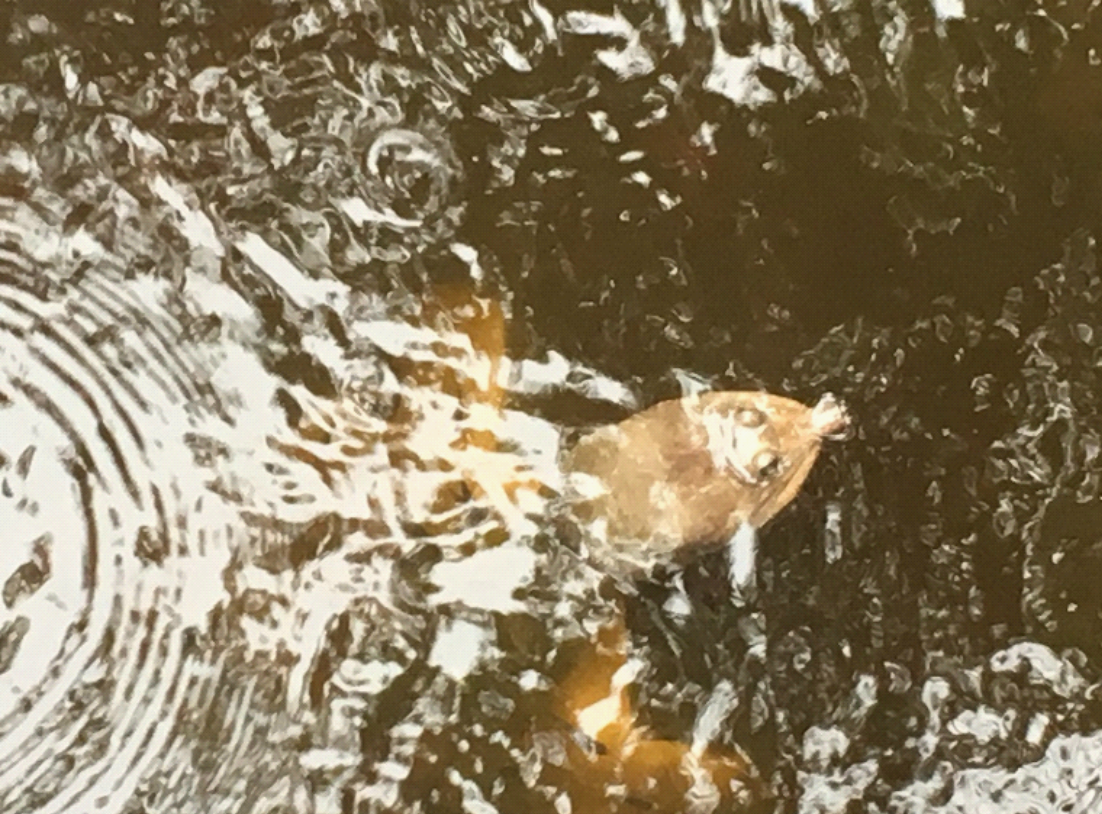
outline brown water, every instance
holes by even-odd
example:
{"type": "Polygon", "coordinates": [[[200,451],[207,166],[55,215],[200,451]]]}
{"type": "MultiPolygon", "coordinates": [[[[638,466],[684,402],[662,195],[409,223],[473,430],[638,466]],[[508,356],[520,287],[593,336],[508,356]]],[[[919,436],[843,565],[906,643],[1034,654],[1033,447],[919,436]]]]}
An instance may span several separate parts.
{"type": "Polygon", "coordinates": [[[1099,225],[1097,26],[1081,6],[891,2],[806,6],[701,3],[373,2],[365,0],[108,0],[85,3],[0,4],[0,509],[8,539],[0,551],[0,809],[5,812],[235,812],[1093,811],[1098,807],[1100,570],[1099,225]],[[586,428],[698,388],[765,389],[810,403],[829,390],[849,405],[853,437],[825,448],[801,495],[761,532],[757,607],[731,604],[722,553],[706,551],[686,567],[679,590],[645,579],[621,596],[564,545],[551,518],[560,443],[586,428]]]}

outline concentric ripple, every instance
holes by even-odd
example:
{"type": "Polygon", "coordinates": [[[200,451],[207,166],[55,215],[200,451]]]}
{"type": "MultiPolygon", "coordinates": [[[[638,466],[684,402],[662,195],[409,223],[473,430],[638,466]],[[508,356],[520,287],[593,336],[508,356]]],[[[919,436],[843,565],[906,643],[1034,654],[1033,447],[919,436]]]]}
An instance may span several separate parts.
{"type": "Polygon", "coordinates": [[[395,228],[414,228],[423,225],[426,215],[442,207],[447,200],[452,169],[443,150],[421,133],[403,128],[393,128],[378,134],[372,142],[365,157],[365,175],[376,188],[376,202],[381,208],[377,215],[395,228]]]}
{"type": "Polygon", "coordinates": [[[26,205],[0,206],[0,522],[7,533],[0,557],[0,806],[6,812],[118,811],[127,805],[145,773],[169,749],[181,706],[213,672],[186,643],[223,592],[219,576],[228,558],[231,513],[188,478],[180,430],[201,410],[218,413],[218,398],[196,373],[202,361],[179,340],[180,330],[172,318],[151,307],[162,284],[144,280],[125,282],[109,255],[90,238],[68,237],[26,205]],[[80,271],[63,281],[58,270],[75,268],[80,271]]]}

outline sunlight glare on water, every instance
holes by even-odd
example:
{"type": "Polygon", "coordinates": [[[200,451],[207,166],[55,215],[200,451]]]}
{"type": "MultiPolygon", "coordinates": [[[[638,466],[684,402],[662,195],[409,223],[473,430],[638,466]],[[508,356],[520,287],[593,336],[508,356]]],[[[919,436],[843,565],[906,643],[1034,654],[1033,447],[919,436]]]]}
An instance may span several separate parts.
{"type": "Polygon", "coordinates": [[[524,0],[414,3],[367,0],[99,0],[76,4],[6,4],[0,22],[0,525],[0,812],[257,814],[873,812],[1095,811],[1098,798],[1102,489],[1102,286],[1097,257],[1099,34],[1088,10],[1074,4],[979,9],[948,0],[553,3],[524,0]]]}

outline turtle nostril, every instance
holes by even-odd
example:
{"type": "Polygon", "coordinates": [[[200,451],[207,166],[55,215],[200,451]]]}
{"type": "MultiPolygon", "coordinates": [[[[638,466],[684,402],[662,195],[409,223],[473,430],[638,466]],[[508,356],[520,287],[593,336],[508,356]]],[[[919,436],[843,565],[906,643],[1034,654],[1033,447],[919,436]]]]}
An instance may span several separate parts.
{"type": "Polygon", "coordinates": [[[811,411],[810,424],[813,431],[821,437],[831,437],[843,435],[850,426],[850,418],[844,404],[836,399],[832,394],[825,394],[811,411]]]}

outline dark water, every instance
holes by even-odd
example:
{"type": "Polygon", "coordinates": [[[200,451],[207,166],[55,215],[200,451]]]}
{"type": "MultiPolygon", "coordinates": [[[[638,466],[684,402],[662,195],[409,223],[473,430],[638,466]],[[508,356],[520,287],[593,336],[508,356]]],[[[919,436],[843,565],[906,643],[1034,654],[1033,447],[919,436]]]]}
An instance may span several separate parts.
{"type": "Polygon", "coordinates": [[[961,10],[908,0],[809,7],[711,3],[370,2],[366,0],[124,0],[76,3],[7,1],[0,5],[0,510],[8,535],[0,557],[0,809],[6,812],[863,812],[1102,811],[1099,669],[1102,664],[1102,438],[1098,261],[1102,118],[1102,37],[1084,4],[969,3],[961,10]],[[683,607],[649,582],[623,602],[560,546],[547,508],[557,488],[556,447],[578,428],[619,418],[690,387],[769,390],[810,402],[830,390],[850,405],[853,436],[826,449],[802,494],[763,532],[757,621],[727,602],[721,555],[707,552],[685,570],[683,607]],[[630,667],[635,761],[584,742],[569,719],[595,697],[584,686],[630,667]]]}

